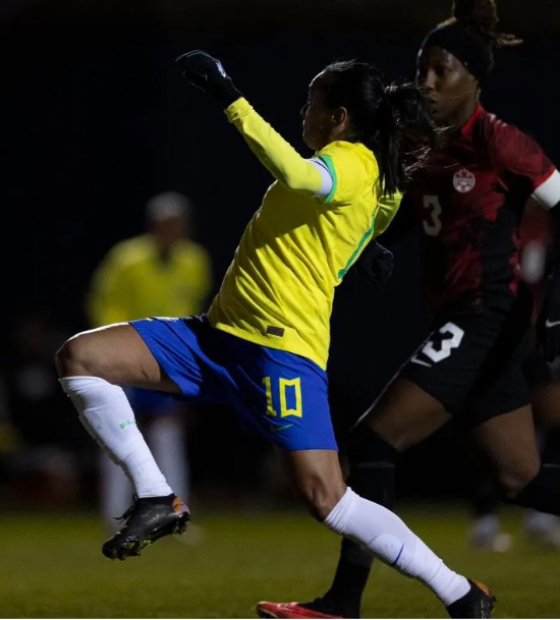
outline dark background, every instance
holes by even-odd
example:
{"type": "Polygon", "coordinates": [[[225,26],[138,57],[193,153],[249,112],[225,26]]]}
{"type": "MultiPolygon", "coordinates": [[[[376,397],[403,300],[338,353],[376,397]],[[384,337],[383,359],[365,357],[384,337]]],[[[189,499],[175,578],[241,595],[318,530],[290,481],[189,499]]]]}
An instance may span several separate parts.
{"type": "MultiPolygon", "coordinates": [[[[53,342],[86,327],[82,300],[93,269],[113,243],[142,231],[144,203],[157,191],[182,190],[196,204],[196,238],[212,252],[217,287],[247,222],[259,205],[270,178],[216,106],[184,85],[171,64],[179,53],[200,47],[219,57],[246,97],[284,137],[304,154],[299,113],[309,80],[332,59],[357,57],[375,61],[392,79],[413,78],[416,51],[427,30],[449,15],[450,2],[372,1],[353,0],[261,2],[253,1],[61,1],[3,0],[0,9],[2,62],[0,108],[2,247],[1,359],[8,391],[17,350],[13,339],[22,320],[33,313],[48,323],[53,342]]],[[[341,287],[335,308],[330,372],[334,417],[341,432],[367,406],[426,332],[427,317],[422,298],[413,238],[397,252],[395,275],[381,298],[351,275],[341,287]]],[[[552,159],[560,163],[560,8],[556,1],[508,1],[500,8],[505,28],[526,38],[523,47],[498,53],[496,71],[483,92],[484,106],[536,137],[552,159]]],[[[195,483],[211,475],[226,485],[232,476],[249,479],[263,449],[259,442],[238,433],[229,411],[200,409],[194,463],[195,483]],[[216,415],[220,417],[222,432],[216,436],[216,415]]],[[[404,495],[463,492],[468,456],[458,451],[450,431],[407,457],[400,478],[404,495]]],[[[70,445],[91,447],[64,401],[61,411],[46,411],[41,428],[50,429],[49,415],[65,424],[51,423],[70,445]]]]}

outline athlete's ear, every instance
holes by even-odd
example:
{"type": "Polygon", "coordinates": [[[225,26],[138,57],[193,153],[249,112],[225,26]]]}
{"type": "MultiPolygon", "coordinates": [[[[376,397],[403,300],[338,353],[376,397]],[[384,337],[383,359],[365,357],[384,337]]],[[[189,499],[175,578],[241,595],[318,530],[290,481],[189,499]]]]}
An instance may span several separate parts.
{"type": "Polygon", "coordinates": [[[348,110],[342,106],[337,108],[333,112],[332,117],[334,125],[339,127],[345,130],[349,123],[349,117],[348,110]]]}

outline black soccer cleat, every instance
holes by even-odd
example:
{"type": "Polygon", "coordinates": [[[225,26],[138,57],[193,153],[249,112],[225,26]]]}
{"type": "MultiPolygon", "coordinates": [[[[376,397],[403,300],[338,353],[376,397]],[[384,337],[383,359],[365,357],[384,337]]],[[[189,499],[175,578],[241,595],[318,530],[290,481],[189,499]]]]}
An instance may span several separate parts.
{"type": "Polygon", "coordinates": [[[489,588],[483,584],[469,580],[471,588],[467,594],[446,608],[450,617],[464,619],[473,618],[486,619],[491,618],[493,609],[496,602],[496,598],[489,588]]]}
{"type": "Polygon", "coordinates": [[[173,534],[182,534],[185,530],[190,519],[190,512],[182,500],[174,495],[164,497],[150,498],[135,498],[133,505],[127,510],[120,520],[126,521],[125,525],[103,545],[102,552],[107,558],[123,560],[132,556],[139,556],[141,551],[155,541],[165,536],[173,534]]]}

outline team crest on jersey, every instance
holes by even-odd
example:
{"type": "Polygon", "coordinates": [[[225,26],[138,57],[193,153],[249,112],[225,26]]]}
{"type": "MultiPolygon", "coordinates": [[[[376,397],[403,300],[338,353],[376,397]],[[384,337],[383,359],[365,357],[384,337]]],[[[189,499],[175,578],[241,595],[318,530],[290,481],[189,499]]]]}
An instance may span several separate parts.
{"type": "Polygon", "coordinates": [[[476,179],[475,175],[466,169],[463,168],[456,172],[453,178],[453,184],[455,189],[460,193],[468,193],[474,188],[476,183],[476,179]]]}

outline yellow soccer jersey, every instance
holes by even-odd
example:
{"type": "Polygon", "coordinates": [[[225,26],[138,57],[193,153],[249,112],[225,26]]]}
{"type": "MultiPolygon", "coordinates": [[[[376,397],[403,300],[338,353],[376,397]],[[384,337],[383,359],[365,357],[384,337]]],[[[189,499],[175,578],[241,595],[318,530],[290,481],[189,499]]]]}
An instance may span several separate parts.
{"type": "MultiPolygon", "coordinates": [[[[326,368],[330,341],[330,319],[335,289],[370,239],[376,235],[375,222],[379,209],[379,170],[374,154],[362,144],[339,141],[330,144],[315,155],[329,168],[332,178],[332,188],[328,196],[319,199],[309,192],[296,192],[279,180],[268,189],[261,207],[247,226],[218,294],[212,303],[209,313],[210,322],[215,327],[252,342],[298,354],[311,359],[322,368],[326,368]]],[[[273,173],[281,167],[267,159],[248,138],[244,136],[254,151],[273,173]]],[[[385,201],[386,211],[396,213],[401,197],[393,201],[385,201]]],[[[386,229],[390,218],[384,216],[386,229]]]]}
{"type": "Polygon", "coordinates": [[[127,240],[116,245],[108,254],[94,275],[88,305],[90,320],[94,326],[99,326],[153,316],[186,316],[201,312],[211,285],[211,266],[206,250],[199,245],[187,240],[181,242],[175,247],[168,260],[162,260],[153,241],[148,234],[127,240]]]}

